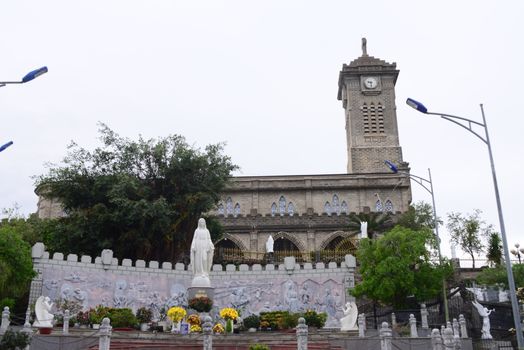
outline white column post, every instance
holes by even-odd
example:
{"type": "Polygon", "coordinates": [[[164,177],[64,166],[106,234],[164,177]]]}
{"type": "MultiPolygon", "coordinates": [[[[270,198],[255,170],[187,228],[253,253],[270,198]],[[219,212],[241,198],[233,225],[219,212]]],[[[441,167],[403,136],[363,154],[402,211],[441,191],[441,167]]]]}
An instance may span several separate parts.
{"type": "Polygon", "coordinates": [[[307,350],[308,346],[308,327],[305,322],[305,319],[301,316],[298,320],[298,324],[296,328],[297,342],[297,349],[300,350],[307,350]]]}
{"type": "Polygon", "coordinates": [[[102,320],[102,323],[99,330],[99,350],[110,350],[110,339],[112,331],[112,328],[110,324],[110,319],[106,317],[102,320]]]}
{"type": "Polygon", "coordinates": [[[392,341],[391,343],[392,337],[392,331],[389,327],[388,323],[387,322],[383,322],[379,331],[379,335],[381,340],[381,350],[392,350],[392,341]]]}

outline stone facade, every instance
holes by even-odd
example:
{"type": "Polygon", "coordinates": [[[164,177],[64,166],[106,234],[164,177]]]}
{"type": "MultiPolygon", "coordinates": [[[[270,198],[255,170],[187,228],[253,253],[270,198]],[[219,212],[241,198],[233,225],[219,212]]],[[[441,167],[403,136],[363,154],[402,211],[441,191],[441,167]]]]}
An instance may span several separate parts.
{"type": "MultiPolygon", "coordinates": [[[[399,72],[394,64],[367,55],[367,49],[364,44],[362,56],[342,67],[339,76],[338,97],[345,111],[348,160],[348,174],[233,177],[214,213],[219,218],[225,229],[224,238],[215,244],[256,252],[264,252],[266,241],[270,234],[275,238],[286,240],[288,248],[305,252],[322,250],[334,239],[356,236],[357,232],[348,232],[349,214],[373,211],[403,212],[407,210],[411,199],[410,181],[406,175],[392,174],[384,164],[384,160],[389,160],[398,165],[401,171],[409,172],[408,164],[403,161],[399,140],[395,101],[395,85],[399,72]]],[[[38,214],[40,218],[62,216],[63,212],[58,202],[40,197],[38,205],[38,214]]]]}

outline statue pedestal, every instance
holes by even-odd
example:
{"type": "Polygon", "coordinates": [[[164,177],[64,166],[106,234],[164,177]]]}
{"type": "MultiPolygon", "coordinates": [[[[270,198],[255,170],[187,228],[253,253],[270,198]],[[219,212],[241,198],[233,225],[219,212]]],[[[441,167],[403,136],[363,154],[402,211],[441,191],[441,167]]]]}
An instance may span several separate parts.
{"type": "Polygon", "coordinates": [[[212,287],[191,287],[187,289],[188,293],[188,300],[192,299],[196,297],[206,297],[212,300],[213,300],[214,296],[214,288],[212,287]]]}

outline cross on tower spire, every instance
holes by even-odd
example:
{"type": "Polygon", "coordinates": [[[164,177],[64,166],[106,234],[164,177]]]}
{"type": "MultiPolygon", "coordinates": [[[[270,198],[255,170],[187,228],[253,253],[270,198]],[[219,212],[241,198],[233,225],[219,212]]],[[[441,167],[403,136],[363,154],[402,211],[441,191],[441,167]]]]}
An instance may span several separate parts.
{"type": "Polygon", "coordinates": [[[365,37],[363,38],[362,39],[362,56],[368,56],[367,51],[367,41],[365,37]]]}

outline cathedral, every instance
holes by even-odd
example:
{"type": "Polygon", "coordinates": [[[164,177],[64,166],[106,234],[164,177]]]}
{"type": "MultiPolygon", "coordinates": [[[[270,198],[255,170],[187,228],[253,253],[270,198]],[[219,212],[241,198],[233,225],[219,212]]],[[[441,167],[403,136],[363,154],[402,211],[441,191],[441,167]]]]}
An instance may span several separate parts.
{"type": "MultiPolygon", "coordinates": [[[[408,164],[403,159],[399,139],[395,100],[395,85],[399,72],[395,64],[368,55],[366,39],[362,39],[362,55],[344,66],[339,73],[337,99],[341,101],[344,112],[347,146],[347,173],[342,174],[322,175],[315,174],[305,175],[247,176],[233,177],[214,213],[224,227],[224,233],[221,239],[215,243],[215,247],[259,254],[265,254],[268,237],[273,236],[275,251],[294,251],[305,256],[310,253],[337,249],[343,244],[358,239],[359,232],[348,228],[350,213],[389,212],[394,213],[406,211],[411,201],[410,178],[400,172],[409,172],[408,164]],[[399,166],[399,173],[392,173],[384,163],[386,159],[399,166]]],[[[38,215],[42,218],[55,217],[61,214],[60,203],[39,196],[38,215]]]]}

